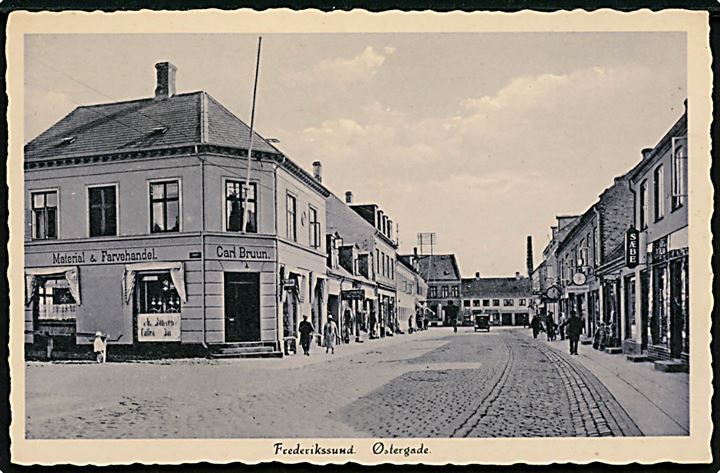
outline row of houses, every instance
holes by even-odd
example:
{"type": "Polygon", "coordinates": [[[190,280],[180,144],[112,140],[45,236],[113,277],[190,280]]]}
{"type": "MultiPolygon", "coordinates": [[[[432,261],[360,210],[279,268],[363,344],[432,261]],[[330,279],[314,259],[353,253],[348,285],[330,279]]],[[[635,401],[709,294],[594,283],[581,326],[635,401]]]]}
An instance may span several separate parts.
{"type": "Polygon", "coordinates": [[[582,215],[557,216],[550,241],[543,251],[543,260],[533,273],[533,291],[541,297],[540,311],[545,314],[552,312],[555,318],[565,319],[573,310],[584,319],[585,336],[588,341],[603,332],[607,351],[627,353],[633,360],[662,360],[661,366],[683,368],[688,366],[690,322],[689,302],[687,100],[684,113],[653,148],[643,149],[640,161],[630,170],[617,178],[582,215]]]}
{"type": "Polygon", "coordinates": [[[392,336],[406,332],[426,301],[427,285],[417,258],[399,258],[395,223],[377,204],[356,204],[350,191],[341,200],[322,183],[322,165],[316,161],[310,174],[261,136],[252,133],[245,124],[205,92],[176,93],[175,86],[176,67],[166,62],[156,64],[156,94],[144,99],[79,107],[24,146],[25,203],[25,338],[27,354],[51,348],[69,354],[87,352],[97,331],[106,336],[112,353],[133,356],[158,356],[172,353],[209,352],[219,356],[286,355],[297,351],[298,326],[304,315],[315,325],[318,343],[320,328],[332,315],[345,335],[377,337],[392,336]]]}
{"type": "Polygon", "coordinates": [[[523,326],[527,325],[537,306],[537,298],[533,293],[529,276],[524,276],[517,272],[512,277],[482,277],[478,271],[473,278],[463,278],[455,254],[421,255],[416,254],[402,257],[416,263],[420,273],[428,282],[426,321],[430,325],[449,325],[455,322],[462,325],[471,325],[477,315],[487,315],[491,324],[496,325],[523,326]]]}

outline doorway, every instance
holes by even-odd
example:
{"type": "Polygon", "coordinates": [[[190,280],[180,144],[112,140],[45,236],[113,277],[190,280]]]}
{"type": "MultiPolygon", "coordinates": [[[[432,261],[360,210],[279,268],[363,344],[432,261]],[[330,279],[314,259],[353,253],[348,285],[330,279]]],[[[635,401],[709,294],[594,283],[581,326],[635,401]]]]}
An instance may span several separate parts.
{"type": "Polygon", "coordinates": [[[225,329],[225,342],[239,342],[260,341],[260,308],[259,273],[241,273],[225,272],[224,277],[225,329]]]}

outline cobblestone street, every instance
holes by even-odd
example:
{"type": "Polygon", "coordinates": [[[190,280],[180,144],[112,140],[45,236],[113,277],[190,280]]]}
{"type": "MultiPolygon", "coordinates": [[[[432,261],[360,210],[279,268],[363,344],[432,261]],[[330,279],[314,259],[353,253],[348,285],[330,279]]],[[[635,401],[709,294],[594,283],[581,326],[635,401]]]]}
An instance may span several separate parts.
{"type": "Polygon", "coordinates": [[[311,356],[280,359],[208,360],[198,359],[148,363],[68,364],[28,363],[26,379],[26,430],[28,438],[204,438],[319,437],[477,437],[642,435],[639,429],[603,384],[578,361],[531,337],[522,329],[494,329],[487,333],[476,333],[464,327],[457,334],[442,328],[409,335],[340,346],[333,357],[316,346],[311,356]]]}

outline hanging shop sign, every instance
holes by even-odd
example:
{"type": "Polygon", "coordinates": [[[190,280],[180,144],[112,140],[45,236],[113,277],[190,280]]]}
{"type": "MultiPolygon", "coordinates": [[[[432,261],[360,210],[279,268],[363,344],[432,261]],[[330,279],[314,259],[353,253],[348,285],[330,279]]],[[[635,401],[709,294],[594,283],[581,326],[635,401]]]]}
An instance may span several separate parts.
{"type": "Polygon", "coordinates": [[[545,297],[548,301],[555,302],[559,301],[561,297],[562,294],[560,288],[557,286],[553,285],[548,288],[545,293],[545,297]]]}
{"type": "Polygon", "coordinates": [[[638,266],[639,262],[639,232],[637,229],[631,228],[627,230],[625,237],[625,265],[629,268],[634,268],[638,266]]]}
{"type": "Polygon", "coordinates": [[[585,284],[587,280],[587,276],[582,272],[578,272],[573,275],[572,280],[573,284],[577,286],[581,286],[585,284]]]}
{"type": "Polygon", "coordinates": [[[363,289],[353,289],[349,290],[341,290],[341,298],[344,300],[364,300],[365,296],[365,293],[363,289]]]}
{"type": "Polygon", "coordinates": [[[667,258],[668,251],[667,242],[667,237],[663,237],[653,242],[651,255],[653,263],[657,263],[665,261],[667,258]]]}
{"type": "Polygon", "coordinates": [[[295,290],[297,287],[297,280],[294,278],[287,278],[289,279],[284,279],[282,280],[282,284],[283,290],[292,291],[290,290],[295,290]]]}
{"type": "Polygon", "coordinates": [[[181,314],[177,313],[164,313],[160,314],[138,314],[137,318],[138,334],[138,342],[168,342],[181,341],[181,314]]]}

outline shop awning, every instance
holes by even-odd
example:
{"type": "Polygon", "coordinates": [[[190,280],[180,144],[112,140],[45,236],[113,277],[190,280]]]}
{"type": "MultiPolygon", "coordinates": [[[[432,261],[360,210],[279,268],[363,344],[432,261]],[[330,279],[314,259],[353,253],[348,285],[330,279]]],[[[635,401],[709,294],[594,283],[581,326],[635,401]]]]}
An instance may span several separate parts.
{"type": "Polygon", "coordinates": [[[25,268],[26,288],[26,305],[29,306],[32,301],[37,290],[37,277],[42,276],[54,276],[63,275],[68,283],[70,292],[77,305],[81,305],[81,300],[79,283],[79,266],[70,266],[66,267],[25,268]]]}
{"type": "Polygon", "coordinates": [[[125,265],[125,272],[123,280],[125,300],[129,304],[134,290],[137,272],[150,271],[169,271],[171,276],[172,281],[179,295],[183,302],[187,302],[187,295],[185,286],[184,271],[184,266],[182,262],[152,262],[148,263],[138,263],[125,265]]]}

